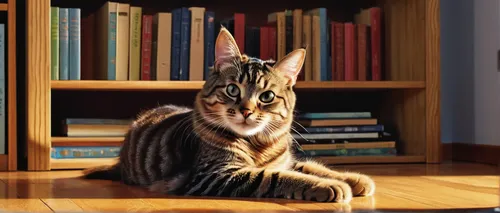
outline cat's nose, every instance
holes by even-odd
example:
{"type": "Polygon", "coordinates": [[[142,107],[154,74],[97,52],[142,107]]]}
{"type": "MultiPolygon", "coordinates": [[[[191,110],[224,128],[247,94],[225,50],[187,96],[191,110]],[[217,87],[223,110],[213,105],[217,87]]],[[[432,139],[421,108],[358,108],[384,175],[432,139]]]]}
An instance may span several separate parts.
{"type": "Polygon", "coordinates": [[[247,108],[242,108],[244,107],[240,108],[240,111],[245,119],[249,117],[253,112],[249,109],[247,108]]]}

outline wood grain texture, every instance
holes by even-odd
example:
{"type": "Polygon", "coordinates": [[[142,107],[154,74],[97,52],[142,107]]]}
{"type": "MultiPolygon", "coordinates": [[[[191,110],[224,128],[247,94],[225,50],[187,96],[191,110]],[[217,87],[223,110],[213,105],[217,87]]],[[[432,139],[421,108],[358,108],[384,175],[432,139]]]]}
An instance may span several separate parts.
{"type": "MultiPolygon", "coordinates": [[[[153,91],[156,90],[198,90],[202,88],[204,81],[91,81],[93,80],[87,81],[82,80],[80,81],[62,81],[55,80],[51,81],[51,90],[101,90],[116,91],[139,90],[153,91]]],[[[421,89],[425,88],[425,81],[363,81],[341,82],[299,82],[295,85],[295,89],[333,89],[337,88],[358,89],[421,89]]]]}
{"type": "Polygon", "coordinates": [[[78,178],[82,171],[19,172],[0,173],[0,199],[0,208],[5,211],[40,212],[163,212],[171,211],[182,212],[214,212],[271,211],[336,211],[355,212],[363,210],[391,210],[396,213],[399,209],[412,210],[431,210],[473,208],[493,208],[498,206],[498,167],[465,163],[427,165],[423,164],[386,165],[353,165],[335,166],[341,171],[361,172],[372,176],[378,186],[374,196],[368,197],[356,197],[348,204],[311,202],[280,199],[225,198],[211,197],[186,197],[168,196],[151,192],[136,186],[128,186],[117,182],[97,180],[84,180],[78,178]]]}
{"type": "Polygon", "coordinates": [[[442,153],[441,148],[440,119],[440,38],[439,0],[426,0],[425,8],[426,12],[425,19],[426,24],[425,33],[425,38],[426,58],[425,62],[426,68],[426,114],[425,118],[426,122],[426,154],[428,163],[437,163],[441,162],[441,155],[442,153]]]}
{"type": "Polygon", "coordinates": [[[8,5],[9,4],[15,0],[9,0],[9,3],[8,4],[6,3],[0,3],[0,11],[4,11],[15,10],[15,4],[14,2],[14,7],[10,6],[12,5],[8,5]]]}
{"type": "Polygon", "coordinates": [[[50,170],[50,106],[50,13],[50,0],[26,0],[27,12],[27,59],[26,63],[27,71],[27,116],[28,170],[50,170]]]}
{"type": "Polygon", "coordinates": [[[9,0],[8,7],[8,41],[8,54],[7,58],[8,62],[8,106],[8,141],[7,139],[8,147],[7,151],[8,153],[8,170],[13,171],[17,170],[17,103],[17,88],[16,81],[17,77],[16,72],[17,72],[16,57],[16,38],[16,0],[9,0]]]}

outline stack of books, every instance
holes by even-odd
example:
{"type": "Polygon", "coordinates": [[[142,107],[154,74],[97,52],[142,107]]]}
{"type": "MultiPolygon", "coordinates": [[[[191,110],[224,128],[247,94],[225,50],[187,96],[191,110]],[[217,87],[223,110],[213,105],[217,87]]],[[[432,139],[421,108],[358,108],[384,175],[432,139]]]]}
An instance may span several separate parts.
{"type": "Polygon", "coordinates": [[[390,134],[384,131],[384,125],[378,123],[376,118],[373,118],[370,112],[327,112],[323,113],[302,113],[296,119],[295,131],[291,133],[293,137],[300,145],[304,155],[309,156],[394,156],[397,154],[396,143],[390,136],[390,134]]]}

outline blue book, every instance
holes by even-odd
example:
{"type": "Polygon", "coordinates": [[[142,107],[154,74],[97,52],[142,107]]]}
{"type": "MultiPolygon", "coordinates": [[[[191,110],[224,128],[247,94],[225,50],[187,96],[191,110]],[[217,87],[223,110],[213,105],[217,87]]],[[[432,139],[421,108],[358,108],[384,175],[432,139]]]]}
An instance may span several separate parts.
{"type": "Polygon", "coordinates": [[[120,151],[121,147],[115,147],[100,146],[96,147],[51,147],[51,158],[60,159],[83,158],[114,158],[119,156],[120,151]]]}
{"type": "Polygon", "coordinates": [[[332,80],[327,76],[332,76],[327,72],[329,72],[328,67],[328,59],[330,54],[328,54],[328,24],[327,9],[325,8],[317,8],[307,12],[307,13],[312,15],[319,16],[320,20],[320,73],[320,77],[321,81],[327,81],[332,80]]]}
{"type": "Polygon", "coordinates": [[[298,116],[299,119],[310,119],[314,120],[331,119],[352,119],[371,118],[371,113],[369,112],[326,112],[324,113],[303,113],[298,116]]]}
{"type": "Polygon", "coordinates": [[[182,13],[181,8],[177,8],[177,9],[172,10],[172,22],[171,55],[171,80],[180,80],[180,60],[181,38],[181,21],[182,13]]]}
{"type": "Polygon", "coordinates": [[[60,67],[59,74],[59,80],[69,80],[69,22],[68,24],[69,16],[69,9],[67,8],[60,8],[59,13],[60,11],[59,18],[60,16],[59,31],[60,29],[59,35],[59,39],[60,57],[59,62],[60,64],[59,69],[60,67]]]}
{"type": "Polygon", "coordinates": [[[69,80],[80,80],[81,78],[81,20],[81,9],[77,8],[70,8],[69,11],[69,80]]]}
{"type": "Polygon", "coordinates": [[[380,125],[374,125],[352,126],[343,126],[321,127],[314,127],[296,128],[299,132],[303,133],[307,132],[308,133],[342,133],[355,132],[359,133],[376,132],[383,132],[384,130],[384,126],[379,124],[380,125]]]}
{"type": "Polygon", "coordinates": [[[182,7],[184,8],[181,8],[182,13],[181,20],[181,38],[180,61],[180,80],[187,81],[189,80],[189,73],[190,53],[190,49],[191,19],[191,12],[188,8],[182,7]]]}
{"type": "Polygon", "coordinates": [[[117,33],[116,29],[117,25],[117,13],[115,12],[110,12],[109,16],[108,35],[109,35],[108,40],[108,71],[107,80],[116,80],[116,43],[117,33]]]}
{"type": "Polygon", "coordinates": [[[214,65],[215,48],[214,50],[215,40],[215,33],[214,29],[215,13],[212,11],[206,11],[205,14],[204,21],[205,19],[204,28],[204,41],[205,45],[204,52],[205,50],[204,57],[204,79],[206,80],[209,75],[210,69],[208,69],[214,65]]]}

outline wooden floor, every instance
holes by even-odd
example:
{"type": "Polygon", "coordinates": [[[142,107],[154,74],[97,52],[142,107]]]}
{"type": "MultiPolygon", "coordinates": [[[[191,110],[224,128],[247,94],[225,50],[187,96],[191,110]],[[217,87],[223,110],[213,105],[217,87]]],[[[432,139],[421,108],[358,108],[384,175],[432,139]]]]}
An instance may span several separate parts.
{"type": "Polygon", "coordinates": [[[81,171],[22,172],[0,173],[0,206],[0,210],[6,211],[43,212],[66,211],[76,212],[83,211],[106,212],[185,210],[195,211],[224,210],[244,211],[281,210],[295,211],[300,210],[350,210],[373,209],[383,210],[406,209],[433,209],[478,208],[493,208],[499,205],[499,182],[498,171],[496,167],[477,164],[459,163],[435,165],[414,164],[384,165],[366,165],[344,166],[337,168],[345,170],[364,172],[373,176],[377,185],[377,191],[373,197],[364,197],[354,198],[350,204],[321,203],[285,200],[281,199],[232,199],[177,197],[166,197],[148,192],[145,190],[108,181],[81,180],[77,178],[81,171]]]}

